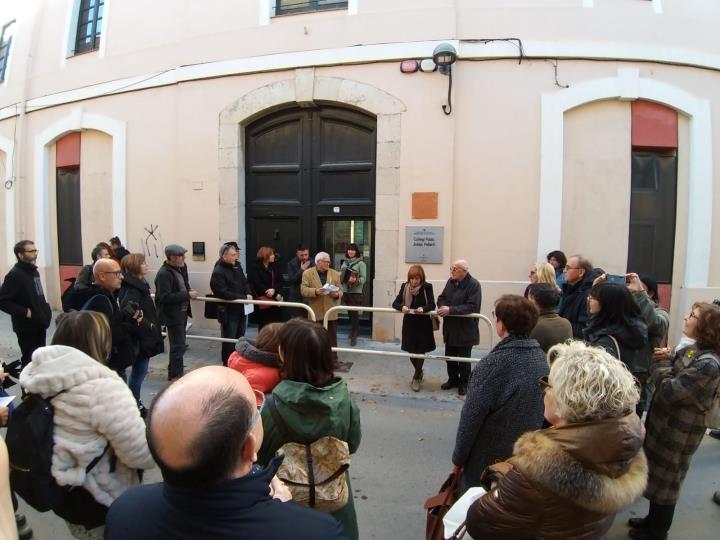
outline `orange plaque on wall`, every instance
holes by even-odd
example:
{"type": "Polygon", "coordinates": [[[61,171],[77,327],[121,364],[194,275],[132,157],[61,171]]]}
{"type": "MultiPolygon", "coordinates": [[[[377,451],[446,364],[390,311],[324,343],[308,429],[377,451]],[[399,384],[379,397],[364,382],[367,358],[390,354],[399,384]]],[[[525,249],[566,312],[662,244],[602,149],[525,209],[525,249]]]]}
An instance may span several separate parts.
{"type": "Polygon", "coordinates": [[[412,219],[434,219],[438,217],[438,192],[414,192],[412,195],[412,219]]]}

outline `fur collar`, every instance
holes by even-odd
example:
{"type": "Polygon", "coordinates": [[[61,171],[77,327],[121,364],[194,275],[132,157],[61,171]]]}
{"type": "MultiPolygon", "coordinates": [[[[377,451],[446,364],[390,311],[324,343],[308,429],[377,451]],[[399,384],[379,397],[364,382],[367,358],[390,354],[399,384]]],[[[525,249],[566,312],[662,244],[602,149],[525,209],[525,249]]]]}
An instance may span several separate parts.
{"type": "MultiPolygon", "coordinates": [[[[628,462],[617,475],[610,475],[600,472],[605,464],[591,464],[580,461],[576,453],[571,454],[560,440],[555,440],[552,436],[551,429],[526,433],[515,443],[514,454],[510,461],[533,482],[556,495],[569,500],[588,510],[605,514],[615,513],[633,502],[644,493],[647,482],[647,460],[641,447],[642,429],[638,434],[640,441],[637,452],[628,462]]],[[[612,444],[612,440],[601,442],[600,437],[587,437],[587,430],[592,430],[596,423],[588,423],[576,428],[579,433],[585,431],[582,436],[587,438],[585,444],[603,445],[612,444]]],[[[603,430],[596,433],[607,433],[603,430]]]]}

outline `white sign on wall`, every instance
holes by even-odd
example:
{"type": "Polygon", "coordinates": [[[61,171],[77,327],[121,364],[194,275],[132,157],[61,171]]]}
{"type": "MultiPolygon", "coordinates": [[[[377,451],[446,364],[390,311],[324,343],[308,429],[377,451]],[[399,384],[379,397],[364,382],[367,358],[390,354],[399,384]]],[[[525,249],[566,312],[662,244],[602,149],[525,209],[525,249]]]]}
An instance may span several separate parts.
{"type": "Polygon", "coordinates": [[[444,227],[440,226],[426,227],[406,226],[406,240],[405,263],[442,263],[444,227]]]}

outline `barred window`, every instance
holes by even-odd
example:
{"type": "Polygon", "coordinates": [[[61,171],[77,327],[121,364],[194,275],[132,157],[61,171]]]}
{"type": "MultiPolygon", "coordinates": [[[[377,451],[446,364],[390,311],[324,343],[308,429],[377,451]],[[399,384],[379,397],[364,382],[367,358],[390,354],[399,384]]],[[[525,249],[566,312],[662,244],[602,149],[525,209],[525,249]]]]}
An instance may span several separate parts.
{"type": "Polygon", "coordinates": [[[103,13],[104,7],[104,0],[81,0],[79,9],[77,29],[74,54],[98,50],[100,46],[103,13]]]}
{"type": "Polygon", "coordinates": [[[347,8],[349,2],[334,0],[275,0],[274,5],[275,11],[275,15],[281,15],[308,12],[333,9],[347,8]]]}
{"type": "Polygon", "coordinates": [[[0,82],[5,80],[7,64],[10,53],[15,25],[15,21],[14,20],[2,26],[2,31],[0,34],[0,82]]]}

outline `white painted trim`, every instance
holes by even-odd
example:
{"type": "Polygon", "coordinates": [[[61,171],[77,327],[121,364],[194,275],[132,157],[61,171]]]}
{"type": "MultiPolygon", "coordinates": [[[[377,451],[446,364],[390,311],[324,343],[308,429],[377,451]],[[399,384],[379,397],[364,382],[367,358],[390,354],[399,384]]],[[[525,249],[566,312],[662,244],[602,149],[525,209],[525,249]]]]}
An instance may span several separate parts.
{"type": "Polygon", "coordinates": [[[5,182],[9,179],[14,177],[14,142],[4,137],[0,136],[0,151],[4,152],[6,157],[5,162],[5,177],[0,179],[5,199],[5,231],[6,253],[6,260],[9,266],[15,265],[16,259],[13,252],[13,247],[16,241],[15,236],[15,205],[14,201],[15,191],[15,182],[13,182],[13,187],[9,190],[5,188],[5,182]]]}
{"type": "Polygon", "coordinates": [[[105,0],[103,8],[102,20],[101,35],[101,40],[100,47],[98,51],[98,58],[104,58],[106,54],[108,31],[108,27],[109,16],[112,0],[105,0]]]}
{"type": "Polygon", "coordinates": [[[652,5],[654,13],[659,14],[663,14],[663,11],[662,0],[652,0],[652,5]]]}
{"type": "Polygon", "coordinates": [[[645,99],[667,105],[676,109],[689,117],[689,190],[688,231],[685,274],[683,283],[685,287],[707,287],[709,279],[711,243],[711,229],[706,225],[712,214],[713,187],[712,176],[712,132],[710,103],[706,100],[699,98],[676,86],[650,79],[640,78],[638,69],[618,69],[618,76],[588,81],[556,92],[542,94],[541,107],[542,120],[541,137],[541,167],[537,256],[544,261],[545,254],[561,245],[564,144],[563,140],[564,112],[584,104],[609,99],[645,99]]]}
{"type": "Polygon", "coordinates": [[[74,48],[77,32],[77,28],[80,4],[81,0],[67,0],[68,10],[66,14],[66,20],[65,27],[66,31],[65,36],[65,45],[61,57],[60,65],[64,68],[66,65],[67,59],[74,56],[74,48]]]}
{"type": "Polygon", "coordinates": [[[348,15],[352,16],[358,14],[359,0],[348,0],[348,15]]]}
{"type": "MultiPolygon", "coordinates": [[[[113,234],[127,239],[126,196],[127,187],[126,182],[126,122],[98,114],[84,113],[81,108],[76,108],[67,116],[50,125],[35,137],[34,156],[34,173],[33,192],[35,211],[35,235],[39,244],[45,246],[52,245],[50,230],[50,204],[47,184],[49,180],[49,150],[53,142],[67,133],[89,129],[104,132],[112,137],[112,195],[113,205],[112,216],[113,234]]],[[[43,267],[52,265],[51,251],[47,247],[39,252],[38,266],[43,267]]]]}
{"type": "MultiPolygon", "coordinates": [[[[430,57],[433,49],[443,41],[422,41],[416,42],[381,44],[292,52],[174,67],[161,71],[106,82],[35,98],[28,101],[28,112],[105,95],[158,87],[207,78],[286,70],[312,66],[318,67],[336,65],[392,61],[408,58],[430,57]]],[[[708,53],[688,49],[627,43],[559,42],[524,41],[525,54],[529,58],[602,59],[672,63],[720,70],[720,54],[708,53]]],[[[461,60],[496,58],[517,58],[518,50],[512,43],[499,42],[485,45],[454,40],[446,40],[455,47],[461,60]]],[[[13,116],[15,112],[14,106],[0,109],[0,120],[13,116]]]]}
{"type": "Polygon", "coordinates": [[[259,26],[265,26],[269,25],[271,16],[271,7],[270,0],[259,0],[259,7],[258,5],[259,13],[259,20],[258,22],[259,26]]]}

